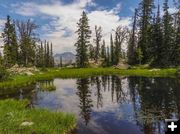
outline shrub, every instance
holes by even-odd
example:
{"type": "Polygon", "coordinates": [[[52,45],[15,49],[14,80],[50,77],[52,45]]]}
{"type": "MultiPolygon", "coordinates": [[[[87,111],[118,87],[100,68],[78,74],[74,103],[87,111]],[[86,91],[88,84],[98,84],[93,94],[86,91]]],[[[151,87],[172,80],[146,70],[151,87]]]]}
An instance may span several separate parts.
{"type": "Polygon", "coordinates": [[[0,81],[6,80],[8,78],[9,74],[6,70],[5,68],[1,67],[0,68],[0,81]]]}

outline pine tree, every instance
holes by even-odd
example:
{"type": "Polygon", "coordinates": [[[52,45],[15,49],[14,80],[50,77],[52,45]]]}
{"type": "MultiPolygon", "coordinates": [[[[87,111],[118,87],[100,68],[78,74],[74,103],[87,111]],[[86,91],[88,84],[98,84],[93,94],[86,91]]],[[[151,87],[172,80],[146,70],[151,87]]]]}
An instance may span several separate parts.
{"type": "Polygon", "coordinates": [[[4,51],[3,49],[4,57],[4,63],[5,67],[9,67],[16,63],[17,63],[18,57],[18,48],[16,36],[15,26],[11,21],[11,20],[10,16],[7,16],[7,22],[5,23],[5,27],[3,32],[2,35],[4,43],[4,51]]]}
{"type": "Polygon", "coordinates": [[[46,58],[47,56],[46,61],[47,67],[50,67],[50,50],[49,43],[48,41],[46,45],[48,45],[46,47],[47,49],[46,58]]]}
{"type": "Polygon", "coordinates": [[[95,49],[91,43],[89,46],[89,56],[90,60],[94,60],[95,58],[95,49]]]}
{"type": "Polygon", "coordinates": [[[59,66],[62,67],[63,67],[62,58],[62,56],[59,57],[59,63],[60,61],[59,66]]]}
{"type": "Polygon", "coordinates": [[[18,46],[16,33],[15,24],[14,22],[12,25],[12,50],[11,54],[12,58],[12,63],[14,64],[18,64],[19,56],[18,46]]]}
{"type": "Polygon", "coordinates": [[[47,67],[47,43],[45,39],[44,44],[44,67],[47,67]]]}
{"type": "Polygon", "coordinates": [[[153,62],[150,64],[153,66],[161,66],[164,64],[161,62],[163,58],[163,54],[164,54],[162,50],[163,50],[163,40],[162,25],[160,15],[160,7],[158,4],[158,9],[156,18],[153,28],[153,37],[152,35],[153,40],[152,45],[153,49],[152,47],[153,51],[152,49],[153,53],[153,62]]]}
{"type": "Polygon", "coordinates": [[[78,39],[76,43],[75,42],[76,50],[76,62],[78,67],[86,67],[88,63],[88,48],[90,41],[89,43],[90,36],[91,38],[90,34],[91,34],[90,28],[88,24],[88,18],[85,12],[83,11],[82,15],[78,23],[77,23],[78,25],[78,29],[76,33],[78,34],[78,39]]]}
{"type": "Polygon", "coordinates": [[[44,65],[44,52],[43,43],[41,41],[40,49],[39,53],[40,51],[40,67],[43,67],[44,65]]]}
{"type": "Polygon", "coordinates": [[[53,67],[54,66],[54,62],[53,51],[52,43],[51,42],[50,53],[50,66],[53,67]]]}
{"type": "Polygon", "coordinates": [[[119,48],[118,37],[117,33],[116,31],[115,38],[115,45],[114,49],[115,47],[114,54],[114,59],[113,57],[114,61],[113,65],[117,65],[119,63],[120,53],[119,49],[121,48],[119,48]]]}
{"type": "Polygon", "coordinates": [[[110,55],[111,59],[111,65],[114,65],[114,46],[112,34],[111,35],[110,39],[110,43],[111,53],[110,51],[111,57],[110,55]]]}
{"type": "Polygon", "coordinates": [[[179,66],[180,64],[180,0],[176,0],[178,1],[175,3],[177,5],[176,9],[177,7],[177,12],[175,14],[176,26],[175,24],[176,28],[175,26],[176,29],[175,34],[175,41],[173,53],[173,57],[172,61],[173,59],[173,63],[175,66],[179,66]]]}
{"type": "Polygon", "coordinates": [[[132,32],[131,31],[130,36],[128,44],[128,52],[127,57],[128,55],[128,62],[131,66],[132,65],[136,64],[135,54],[137,47],[137,39],[136,32],[137,18],[137,9],[135,9],[135,11],[133,23],[132,32]]]}
{"type": "Polygon", "coordinates": [[[106,49],[105,44],[105,40],[103,40],[103,43],[101,47],[101,58],[105,59],[106,55],[106,49]]]}
{"type": "Polygon", "coordinates": [[[165,0],[163,8],[164,12],[163,21],[163,46],[162,50],[164,54],[163,53],[163,57],[162,62],[163,66],[170,66],[172,63],[171,62],[173,46],[173,35],[174,37],[173,33],[174,33],[172,21],[172,16],[169,14],[168,9],[169,9],[168,4],[168,0],[165,0]]]}
{"type": "Polygon", "coordinates": [[[110,62],[110,53],[109,46],[107,46],[106,57],[106,66],[110,66],[111,65],[110,62]]]}
{"type": "Polygon", "coordinates": [[[142,52],[143,57],[142,62],[143,64],[147,63],[150,59],[148,49],[150,45],[151,47],[151,42],[149,42],[149,38],[150,34],[149,33],[150,29],[148,28],[151,28],[152,10],[154,6],[153,4],[153,0],[142,0],[141,4],[140,2],[139,12],[140,10],[139,14],[140,18],[139,23],[139,37],[140,35],[139,39],[138,46],[142,52]]]}

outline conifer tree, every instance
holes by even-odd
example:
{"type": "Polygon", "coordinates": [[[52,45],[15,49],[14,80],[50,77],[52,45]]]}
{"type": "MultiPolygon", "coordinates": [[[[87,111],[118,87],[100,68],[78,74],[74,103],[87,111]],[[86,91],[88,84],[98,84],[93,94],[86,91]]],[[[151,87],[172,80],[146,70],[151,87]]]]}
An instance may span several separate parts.
{"type": "Polygon", "coordinates": [[[12,22],[10,16],[7,16],[7,22],[5,23],[5,27],[3,32],[2,35],[4,43],[4,47],[3,51],[4,55],[4,63],[5,67],[9,67],[16,63],[17,63],[18,57],[18,48],[16,36],[15,26],[12,22]]]}
{"type": "Polygon", "coordinates": [[[105,40],[103,40],[103,43],[101,47],[101,58],[105,59],[106,55],[106,49],[105,44],[105,40]]]}
{"type": "Polygon", "coordinates": [[[111,65],[115,64],[114,63],[114,46],[112,34],[111,33],[110,42],[111,53],[110,51],[111,57],[110,55],[111,61],[111,65]]]}
{"type": "Polygon", "coordinates": [[[135,12],[133,21],[132,32],[129,34],[130,38],[129,36],[128,49],[128,55],[127,53],[128,58],[128,62],[131,66],[132,65],[136,64],[136,59],[135,54],[137,46],[137,40],[136,31],[137,27],[136,29],[137,21],[137,9],[135,9],[135,12]]]}
{"type": "Polygon", "coordinates": [[[139,13],[140,18],[139,21],[139,39],[138,46],[139,48],[142,52],[143,57],[142,62],[143,64],[147,63],[150,59],[148,51],[148,49],[151,45],[151,42],[149,40],[150,33],[149,33],[151,26],[152,14],[152,10],[154,6],[153,4],[153,0],[142,0],[141,4],[140,2],[139,13]]]}
{"type": "Polygon", "coordinates": [[[90,60],[94,60],[95,58],[95,49],[91,43],[89,46],[89,56],[90,60]]]}
{"type": "Polygon", "coordinates": [[[173,28],[172,17],[169,13],[168,8],[169,10],[168,4],[168,0],[165,0],[164,2],[163,11],[164,9],[163,24],[163,46],[162,50],[163,52],[163,56],[162,63],[164,67],[166,66],[170,66],[172,61],[172,57],[173,43],[174,43],[173,39],[174,33],[173,35],[174,31],[173,28]]]}
{"type": "Polygon", "coordinates": [[[89,38],[90,40],[91,35],[90,37],[91,32],[90,29],[88,22],[88,18],[85,12],[83,11],[81,18],[80,17],[78,24],[77,22],[78,26],[78,30],[75,32],[78,34],[78,38],[76,44],[75,42],[76,50],[76,60],[77,66],[82,68],[87,66],[88,64],[88,47],[90,43],[89,38]]]}
{"type": "Polygon", "coordinates": [[[163,50],[162,52],[163,48],[162,50],[163,46],[163,40],[162,25],[160,15],[160,6],[158,5],[157,15],[156,18],[153,28],[153,37],[152,35],[153,40],[152,44],[153,48],[153,60],[152,65],[155,66],[161,66],[164,64],[162,63],[161,62],[163,58],[163,50]]]}
{"type": "Polygon", "coordinates": [[[174,26],[176,26],[175,29],[176,29],[175,34],[176,34],[175,37],[175,41],[173,54],[173,58],[172,61],[173,59],[173,64],[176,66],[180,65],[180,0],[177,0],[176,4],[175,2],[177,11],[175,14],[176,25],[174,26]]]}

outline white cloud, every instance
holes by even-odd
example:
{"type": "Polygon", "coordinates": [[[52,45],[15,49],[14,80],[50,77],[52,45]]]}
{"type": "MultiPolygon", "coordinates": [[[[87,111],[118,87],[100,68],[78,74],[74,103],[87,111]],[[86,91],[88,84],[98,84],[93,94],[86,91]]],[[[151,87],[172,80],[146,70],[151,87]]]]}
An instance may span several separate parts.
{"type": "MultiPolygon", "coordinates": [[[[77,30],[77,23],[84,9],[86,12],[86,7],[97,7],[98,10],[98,5],[92,0],[74,0],[74,2],[69,4],[64,4],[61,2],[53,2],[49,4],[40,4],[29,2],[25,3],[21,3],[18,5],[13,5],[13,11],[17,14],[19,14],[23,16],[40,16],[42,20],[43,18],[48,16],[52,20],[47,24],[46,24],[41,27],[45,34],[41,35],[42,37],[43,38],[53,42],[54,46],[54,49],[55,53],[60,52],[66,51],[70,51],[74,52],[75,49],[74,46],[76,39],[75,31],[77,30]]],[[[106,41],[109,42],[109,35],[112,31],[112,29],[114,29],[119,25],[128,26],[130,23],[130,18],[123,18],[121,19],[118,15],[118,11],[119,13],[121,9],[121,5],[120,3],[115,7],[110,10],[104,9],[87,12],[90,21],[89,23],[91,27],[91,30],[94,31],[94,25],[98,25],[102,26],[103,30],[103,34],[106,41]]]]}
{"type": "Polygon", "coordinates": [[[0,19],[0,52],[2,52],[2,48],[1,47],[3,44],[3,39],[1,37],[2,33],[6,20],[2,19],[0,19]]]}

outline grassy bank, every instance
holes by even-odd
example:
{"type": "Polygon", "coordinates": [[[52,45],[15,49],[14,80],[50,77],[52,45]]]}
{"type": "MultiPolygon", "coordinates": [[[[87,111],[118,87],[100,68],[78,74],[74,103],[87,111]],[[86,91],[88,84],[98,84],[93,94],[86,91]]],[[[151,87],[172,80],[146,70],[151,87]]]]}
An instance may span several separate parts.
{"type": "Polygon", "coordinates": [[[37,81],[46,80],[50,80],[54,78],[81,78],[93,76],[102,75],[114,75],[131,76],[135,76],[154,77],[175,77],[176,71],[176,69],[131,69],[125,70],[121,69],[109,68],[93,68],[77,69],[74,68],[70,69],[47,69],[49,70],[45,72],[41,72],[31,76],[24,75],[20,75],[12,76],[9,80],[2,82],[0,82],[0,88],[17,88],[31,84],[36,82],[37,81]]]}
{"type": "Polygon", "coordinates": [[[4,101],[0,101],[0,134],[51,134],[65,134],[72,130],[76,127],[76,120],[74,116],[69,114],[65,114],[60,112],[51,112],[47,110],[41,109],[34,109],[26,108],[28,102],[24,100],[25,101],[7,100],[2,100],[4,101]]]}

